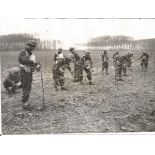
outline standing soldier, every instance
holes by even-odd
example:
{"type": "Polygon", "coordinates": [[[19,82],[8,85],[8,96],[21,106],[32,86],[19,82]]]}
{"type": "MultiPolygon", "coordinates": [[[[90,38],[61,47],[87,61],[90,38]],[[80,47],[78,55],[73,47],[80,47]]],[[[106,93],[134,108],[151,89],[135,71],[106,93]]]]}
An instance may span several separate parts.
{"type": "Polygon", "coordinates": [[[57,92],[59,90],[58,88],[59,84],[61,86],[61,90],[68,90],[68,89],[64,87],[65,80],[64,78],[65,68],[67,68],[71,73],[72,74],[71,68],[70,65],[71,59],[67,57],[65,57],[53,65],[52,72],[53,74],[54,86],[57,92]]]}
{"type": "Polygon", "coordinates": [[[80,81],[80,75],[79,77],[80,67],[80,57],[78,53],[77,53],[73,47],[72,46],[69,50],[72,54],[73,55],[74,69],[74,82],[76,82],[80,81]]]}
{"type": "Polygon", "coordinates": [[[132,53],[129,53],[124,55],[125,63],[123,69],[124,76],[127,76],[127,71],[128,67],[132,72],[132,66],[131,68],[133,55],[132,53]]]}
{"type": "Polygon", "coordinates": [[[54,62],[56,63],[65,57],[62,51],[62,48],[59,48],[57,52],[55,53],[54,58],[54,62]]]}
{"type": "Polygon", "coordinates": [[[108,74],[108,62],[109,58],[108,55],[107,50],[104,50],[103,54],[102,55],[102,73],[103,73],[105,69],[107,76],[108,74]]]}
{"type": "Polygon", "coordinates": [[[85,55],[81,58],[80,65],[80,73],[79,71],[80,75],[80,81],[82,84],[83,76],[83,69],[85,71],[87,75],[87,79],[89,80],[89,85],[94,85],[94,83],[92,81],[92,74],[91,76],[93,69],[93,64],[90,54],[91,53],[87,51],[86,53],[85,51],[85,55]]]}
{"type": "Polygon", "coordinates": [[[126,56],[127,63],[127,67],[129,67],[130,68],[132,64],[133,59],[132,61],[133,57],[133,53],[128,53],[126,56]]]}
{"type": "Polygon", "coordinates": [[[143,52],[141,57],[138,59],[141,59],[141,64],[142,70],[147,71],[148,66],[148,62],[150,58],[149,54],[148,54],[144,52],[143,52]]]}
{"type": "Polygon", "coordinates": [[[124,59],[124,56],[119,56],[121,55],[117,56],[116,60],[115,61],[115,74],[116,80],[123,81],[122,76],[123,67],[124,68],[126,67],[124,67],[126,63],[125,57],[124,59]]]}
{"type": "Polygon", "coordinates": [[[119,51],[116,51],[113,56],[113,62],[115,70],[115,77],[118,77],[118,73],[117,60],[119,56],[119,51]]]}
{"type": "Polygon", "coordinates": [[[32,52],[35,48],[37,45],[36,41],[35,40],[31,40],[27,42],[26,45],[25,49],[23,49],[19,55],[19,58],[18,58],[20,65],[21,80],[22,84],[23,92],[22,97],[22,101],[23,105],[22,106],[24,110],[31,110],[30,104],[28,102],[29,97],[31,90],[32,79],[32,75],[35,69],[37,69],[38,72],[40,70],[40,66],[38,62],[36,62],[35,57],[35,56],[32,52]]]}
{"type": "Polygon", "coordinates": [[[15,93],[15,90],[21,88],[22,88],[21,80],[20,73],[20,69],[17,67],[12,68],[10,69],[9,74],[5,79],[3,83],[3,84],[5,88],[9,94],[15,93]]]}

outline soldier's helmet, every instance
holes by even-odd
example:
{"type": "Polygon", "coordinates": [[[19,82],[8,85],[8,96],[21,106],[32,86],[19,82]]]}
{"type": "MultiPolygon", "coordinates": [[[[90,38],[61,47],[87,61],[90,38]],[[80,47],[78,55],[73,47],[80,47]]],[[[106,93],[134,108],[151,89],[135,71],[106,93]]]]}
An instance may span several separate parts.
{"type": "Polygon", "coordinates": [[[69,50],[69,51],[73,51],[75,48],[74,47],[70,47],[69,50]]]}
{"type": "Polygon", "coordinates": [[[116,53],[119,54],[119,51],[117,49],[116,53]]]}
{"type": "Polygon", "coordinates": [[[107,50],[104,50],[103,53],[106,54],[107,52],[107,50]]]}
{"type": "Polygon", "coordinates": [[[35,40],[30,40],[25,44],[35,47],[37,46],[37,41],[35,40]]]}
{"type": "Polygon", "coordinates": [[[90,52],[88,51],[85,52],[86,55],[90,55],[90,52]]]}
{"type": "Polygon", "coordinates": [[[62,48],[59,48],[58,51],[58,53],[62,53],[62,48]]]}
{"type": "Polygon", "coordinates": [[[11,68],[9,73],[13,75],[15,74],[19,74],[20,73],[20,69],[18,67],[14,67],[12,68],[11,68]]]}

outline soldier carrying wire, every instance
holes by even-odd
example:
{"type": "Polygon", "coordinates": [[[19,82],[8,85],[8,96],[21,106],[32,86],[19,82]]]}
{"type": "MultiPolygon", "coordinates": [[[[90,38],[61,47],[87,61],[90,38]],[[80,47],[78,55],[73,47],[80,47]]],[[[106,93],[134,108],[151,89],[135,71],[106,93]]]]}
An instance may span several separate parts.
{"type": "Polygon", "coordinates": [[[40,69],[41,65],[36,61],[35,56],[32,52],[35,48],[37,46],[37,42],[35,40],[31,40],[26,43],[25,49],[23,49],[20,53],[18,58],[20,65],[20,70],[22,86],[23,89],[22,100],[23,105],[22,106],[24,110],[31,110],[32,108],[29,103],[28,100],[30,95],[32,82],[32,77],[33,73],[35,70],[40,71],[40,69]]]}

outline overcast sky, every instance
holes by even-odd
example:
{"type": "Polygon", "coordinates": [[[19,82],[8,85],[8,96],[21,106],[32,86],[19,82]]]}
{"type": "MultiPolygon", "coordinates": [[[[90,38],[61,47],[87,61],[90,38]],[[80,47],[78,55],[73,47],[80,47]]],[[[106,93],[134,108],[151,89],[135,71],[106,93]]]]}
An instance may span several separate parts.
{"type": "Polygon", "coordinates": [[[155,19],[1,19],[1,29],[0,31],[3,36],[3,34],[20,33],[37,33],[41,40],[42,39],[58,39],[63,41],[63,45],[65,48],[71,46],[72,46],[76,43],[80,43],[87,42],[89,38],[94,37],[105,35],[127,35],[133,37],[135,38],[133,39],[155,38],[155,19]]]}

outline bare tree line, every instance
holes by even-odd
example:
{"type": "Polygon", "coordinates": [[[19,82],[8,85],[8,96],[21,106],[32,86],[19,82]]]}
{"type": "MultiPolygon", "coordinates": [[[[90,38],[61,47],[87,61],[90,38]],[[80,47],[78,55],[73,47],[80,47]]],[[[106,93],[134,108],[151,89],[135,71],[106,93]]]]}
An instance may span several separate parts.
{"type": "Polygon", "coordinates": [[[86,45],[87,47],[88,45],[88,50],[104,50],[102,49],[111,50],[144,50],[153,51],[155,48],[155,38],[149,39],[134,40],[134,38],[133,37],[120,35],[121,36],[102,36],[94,38],[91,38],[86,45]]]}
{"type": "Polygon", "coordinates": [[[3,51],[8,51],[21,50],[23,47],[24,49],[25,43],[29,40],[33,39],[37,40],[38,44],[37,48],[35,49],[40,50],[51,50],[51,49],[55,50],[59,44],[62,44],[60,40],[40,40],[39,37],[36,36],[36,34],[31,34],[23,33],[21,34],[17,34],[1,35],[0,38],[0,50],[3,51]]]}

